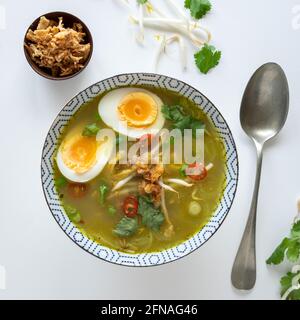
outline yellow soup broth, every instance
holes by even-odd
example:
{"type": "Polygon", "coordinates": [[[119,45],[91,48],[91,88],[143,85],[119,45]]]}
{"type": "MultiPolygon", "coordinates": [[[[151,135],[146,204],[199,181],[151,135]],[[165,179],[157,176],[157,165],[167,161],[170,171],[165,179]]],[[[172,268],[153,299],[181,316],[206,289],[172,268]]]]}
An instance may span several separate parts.
{"type": "MultiPolygon", "coordinates": [[[[164,89],[142,86],[144,88],[160,97],[165,105],[181,105],[186,113],[201,121],[205,124],[205,163],[212,163],[213,167],[208,173],[205,179],[198,181],[194,181],[192,187],[170,184],[179,194],[165,190],[166,202],[170,219],[174,227],[174,232],[171,236],[167,236],[163,233],[165,221],[161,226],[160,230],[152,230],[141,224],[141,217],[138,217],[138,230],[130,237],[120,237],[113,232],[116,226],[124,216],[123,207],[124,199],[129,195],[139,196],[138,177],[130,181],[122,188],[115,192],[110,191],[117,182],[125,177],[113,165],[107,164],[98,176],[84,185],[85,190],[84,194],[78,197],[71,192],[72,182],[68,180],[61,184],[62,175],[56,166],[55,173],[56,187],[60,196],[62,206],[73,206],[80,214],[80,221],[75,222],[78,228],[91,239],[107,247],[124,252],[132,253],[157,252],[174,246],[185,241],[195,234],[207,223],[219,204],[225,183],[225,157],[224,147],[218,134],[205,113],[201,110],[191,101],[174,92],[164,89]],[[104,183],[108,188],[104,204],[99,203],[99,186],[104,183]],[[196,201],[201,207],[200,213],[196,215],[190,215],[189,210],[191,201],[196,201]]],[[[73,116],[61,137],[60,142],[72,130],[83,130],[86,125],[96,122],[102,128],[107,128],[98,115],[98,104],[102,97],[98,96],[81,107],[79,111],[73,116]]],[[[180,170],[181,165],[165,164],[163,177],[165,182],[170,178],[183,179],[180,170]]],[[[166,121],[164,127],[170,129],[170,122],[166,121]]]]}

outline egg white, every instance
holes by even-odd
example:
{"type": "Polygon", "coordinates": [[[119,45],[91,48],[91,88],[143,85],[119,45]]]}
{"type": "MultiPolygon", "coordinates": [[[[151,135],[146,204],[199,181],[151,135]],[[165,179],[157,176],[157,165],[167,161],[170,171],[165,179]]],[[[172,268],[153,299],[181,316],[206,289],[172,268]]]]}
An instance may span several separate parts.
{"type": "Polygon", "coordinates": [[[106,125],[121,134],[133,138],[139,138],[146,134],[156,134],[164,127],[165,119],[161,111],[161,108],[163,104],[162,100],[156,95],[144,89],[138,88],[120,88],[112,91],[105,95],[100,101],[98,107],[98,111],[101,118],[106,125]],[[122,121],[119,116],[118,110],[118,106],[123,98],[128,94],[132,93],[135,92],[143,92],[151,96],[155,101],[158,107],[158,112],[156,120],[150,126],[138,128],[131,127],[127,125],[126,121],[122,121]]]}
{"type": "Polygon", "coordinates": [[[89,181],[93,179],[100,174],[111,157],[113,152],[114,146],[113,142],[111,140],[107,140],[107,141],[99,145],[97,149],[96,156],[96,161],[94,165],[87,171],[83,173],[78,173],[66,166],[63,160],[61,151],[61,147],[59,148],[56,159],[57,165],[60,171],[64,177],[71,181],[80,183],[84,183],[89,181]]]}

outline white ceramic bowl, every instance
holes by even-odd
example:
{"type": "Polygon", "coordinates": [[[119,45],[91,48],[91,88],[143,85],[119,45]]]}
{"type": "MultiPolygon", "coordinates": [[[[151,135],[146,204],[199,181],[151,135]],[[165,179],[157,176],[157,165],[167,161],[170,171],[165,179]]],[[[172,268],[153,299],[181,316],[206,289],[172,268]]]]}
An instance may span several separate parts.
{"type": "Polygon", "coordinates": [[[41,171],[42,177],[42,184],[46,200],[53,216],[61,228],[69,237],[74,242],[84,250],[103,260],[121,265],[132,266],[150,266],[163,264],[176,260],[185,256],[200,247],[215,233],[222,223],[227,215],[233,202],[237,187],[238,179],[238,159],[237,152],[234,140],[230,130],[225,120],[219,111],[204,95],[194,88],[183,82],[170,77],[156,74],[144,73],[132,73],[118,75],[101,81],[89,87],[77,95],[68,103],[63,108],[53,123],[47,135],[42,153],[41,171]],[[207,224],[197,233],[189,239],[179,245],[160,252],[137,254],[130,254],[121,252],[108,248],[93,241],[81,232],[69,219],[65,213],[63,208],[60,204],[59,196],[55,187],[54,180],[54,156],[59,143],[60,136],[64,128],[77,110],[86,102],[100,94],[112,89],[127,86],[133,86],[136,85],[144,85],[168,89],[177,92],[195,102],[207,115],[219,133],[225,147],[226,155],[226,183],[220,203],[207,224]]]}

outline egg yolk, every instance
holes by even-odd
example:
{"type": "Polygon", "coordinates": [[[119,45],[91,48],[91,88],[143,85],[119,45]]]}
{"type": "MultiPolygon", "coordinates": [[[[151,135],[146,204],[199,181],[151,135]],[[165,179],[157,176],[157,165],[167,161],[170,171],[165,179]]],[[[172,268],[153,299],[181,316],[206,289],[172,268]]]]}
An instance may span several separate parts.
{"type": "Polygon", "coordinates": [[[153,98],[149,95],[145,93],[141,92],[134,92],[125,96],[121,101],[118,107],[119,112],[121,120],[126,121],[128,126],[133,127],[144,127],[153,124],[157,117],[158,113],[158,108],[157,104],[153,98]]]}
{"type": "Polygon", "coordinates": [[[65,165],[72,170],[77,173],[84,173],[88,171],[96,162],[97,143],[96,138],[86,137],[79,134],[65,140],[62,145],[61,150],[62,159],[65,165]]]}

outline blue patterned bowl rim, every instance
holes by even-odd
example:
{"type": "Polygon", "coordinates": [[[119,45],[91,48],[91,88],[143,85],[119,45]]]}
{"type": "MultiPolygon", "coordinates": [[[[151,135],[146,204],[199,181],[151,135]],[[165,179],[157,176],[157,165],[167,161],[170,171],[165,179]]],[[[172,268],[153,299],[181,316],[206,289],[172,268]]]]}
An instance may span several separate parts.
{"type": "Polygon", "coordinates": [[[55,220],[72,241],[89,253],[103,260],[120,265],[129,266],[152,266],[159,265],[174,261],[187,255],[203,245],[218,230],[228,213],[232,205],[236,192],[238,181],[238,156],[234,140],[229,127],[220,112],[207,97],[191,86],[184,82],[167,76],[150,73],[128,73],[110,77],[94,84],[79,93],[66,104],[55,119],[46,137],[42,152],[41,167],[41,173],[42,185],[46,201],[55,220]],[[105,92],[112,89],[127,86],[133,86],[135,85],[145,85],[168,89],[179,93],[195,102],[208,116],[218,132],[225,146],[226,158],[226,183],[221,201],[207,224],[197,233],[189,239],[182,243],[176,246],[160,252],[132,254],[117,251],[104,246],[90,239],[85,235],[70,221],[60,203],[59,195],[55,189],[54,180],[54,155],[59,143],[59,138],[72,116],[84,103],[105,92]]]}

